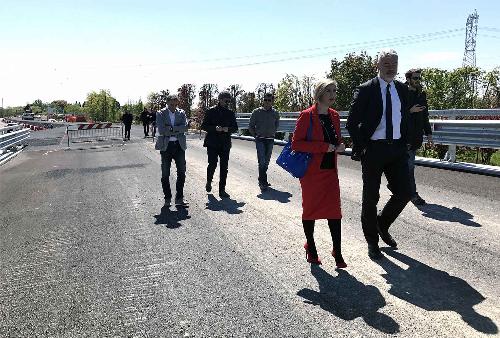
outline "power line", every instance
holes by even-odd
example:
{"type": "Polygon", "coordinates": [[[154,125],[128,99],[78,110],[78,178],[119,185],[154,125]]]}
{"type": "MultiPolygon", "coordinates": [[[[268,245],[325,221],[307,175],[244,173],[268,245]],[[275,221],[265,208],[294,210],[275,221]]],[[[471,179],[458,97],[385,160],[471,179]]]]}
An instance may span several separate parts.
{"type": "MultiPolygon", "coordinates": [[[[451,29],[426,33],[402,36],[383,39],[351,43],[325,46],[309,48],[290,50],[249,55],[204,59],[195,59],[183,61],[175,61],[150,64],[139,64],[116,66],[110,66],[107,68],[134,68],[169,65],[196,64],[215,62],[240,60],[244,59],[259,58],[265,57],[299,53],[326,50],[343,48],[345,50],[360,49],[367,48],[374,44],[393,44],[408,40],[417,40],[427,38],[443,36],[464,31],[464,28],[457,28],[455,29],[451,29]]],[[[96,67],[83,67],[86,68],[98,68],[96,67]]]]}
{"type": "Polygon", "coordinates": [[[500,32],[500,28],[490,27],[485,27],[479,26],[478,28],[479,30],[483,30],[495,32],[500,32]]]}
{"type": "Polygon", "coordinates": [[[390,42],[394,40],[431,37],[431,36],[442,35],[453,33],[460,32],[464,30],[464,28],[455,28],[457,29],[452,29],[434,32],[388,38],[384,39],[350,43],[337,45],[333,45],[318,47],[300,49],[284,51],[265,53],[250,55],[208,59],[196,60],[173,62],[177,64],[180,63],[192,63],[211,62],[226,61],[242,59],[249,58],[255,58],[269,56],[273,56],[285,54],[289,54],[322,50],[329,49],[334,49],[346,47],[351,47],[362,46],[366,44],[379,43],[386,42],[390,42]]]}
{"type": "Polygon", "coordinates": [[[496,39],[500,39],[500,36],[497,36],[485,34],[478,34],[479,37],[483,37],[496,39]]]}
{"type": "MultiPolygon", "coordinates": [[[[249,63],[216,67],[208,68],[206,69],[211,70],[237,68],[251,66],[267,64],[284,62],[289,61],[296,60],[313,58],[332,55],[344,52],[353,52],[353,49],[340,49],[342,50],[332,51],[325,53],[314,54],[297,56],[293,57],[261,61],[249,63]]],[[[394,47],[419,43],[427,42],[435,40],[440,40],[445,38],[449,38],[462,36],[462,34],[452,34],[450,35],[418,40],[416,39],[403,39],[399,42],[390,43],[390,47],[394,47]]],[[[363,46],[363,48],[371,48],[369,49],[387,47],[389,43],[381,43],[363,46]]]]}

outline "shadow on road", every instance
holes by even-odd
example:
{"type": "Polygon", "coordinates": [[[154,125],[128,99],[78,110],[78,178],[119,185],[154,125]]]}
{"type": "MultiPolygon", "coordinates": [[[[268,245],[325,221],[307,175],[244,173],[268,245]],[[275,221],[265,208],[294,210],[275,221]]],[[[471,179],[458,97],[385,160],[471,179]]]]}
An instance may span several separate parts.
{"type": "Polygon", "coordinates": [[[188,209],[183,207],[176,207],[171,211],[169,207],[163,206],[160,213],[161,214],[153,216],[157,219],[154,224],[159,225],[164,225],[168,228],[174,229],[182,226],[181,221],[186,220],[192,218],[189,216],[188,209]]]}
{"type": "Polygon", "coordinates": [[[239,209],[246,204],[243,202],[237,202],[236,200],[228,198],[229,199],[223,199],[219,200],[212,194],[208,194],[208,201],[206,204],[206,209],[213,211],[224,211],[230,214],[241,214],[243,211],[239,209]]]}
{"type": "Polygon", "coordinates": [[[435,204],[428,204],[417,207],[423,214],[424,217],[430,218],[441,221],[446,221],[460,223],[467,226],[474,227],[481,227],[481,225],[473,221],[474,216],[471,214],[459,208],[454,207],[450,208],[443,206],[435,204]]]}
{"type": "Polygon", "coordinates": [[[104,172],[116,170],[141,168],[145,167],[145,164],[140,163],[138,164],[129,164],[125,165],[105,166],[94,167],[80,168],[63,168],[50,170],[42,174],[49,179],[57,179],[64,178],[68,175],[72,174],[91,175],[104,172]]]}
{"type": "Polygon", "coordinates": [[[366,285],[360,282],[354,277],[344,270],[339,270],[337,277],[332,276],[324,270],[317,266],[311,265],[311,272],[318,282],[319,291],[315,291],[310,289],[302,289],[297,294],[305,299],[305,302],[314,305],[318,305],[323,309],[344,320],[350,321],[360,317],[370,326],[382,332],[390,334],[398,333],[400,329],[399,324],[392,318],[385,314],[377,311],[386,305],[386,302],[380,291],[374,285],[366,285]]]}
{"type": "Polygon", "coordinates": [[[383,276],[391,286],[389,293],[399,298],[423,309],[427,311],[452,311],[458,313],[466,323],[477,331],[488,334],[494,334],[498,333],[498,329],[495,323],[491,319],[476,312],[472,307],[482,302],[485,298],[476,290],[465,281],[457,277],[449,275],[447,272],[435,269],[403,254],[396,251],[383,249],[385,254],[408,266],[407,270],[402,268],[388,259],[383,259],[376,262],[387,272],[383,276]]]}
{"type": "Polygon", "coordinates": [[[256,196],[260,199],[267,200],[272,200],[277,201],[281,203],[286,203],[290,202],[290,198],[294,195],[290,194],[292,193],[280,191],[272,188],[268,188],[268,189],[262,192],[258,195],[256,196]]]}

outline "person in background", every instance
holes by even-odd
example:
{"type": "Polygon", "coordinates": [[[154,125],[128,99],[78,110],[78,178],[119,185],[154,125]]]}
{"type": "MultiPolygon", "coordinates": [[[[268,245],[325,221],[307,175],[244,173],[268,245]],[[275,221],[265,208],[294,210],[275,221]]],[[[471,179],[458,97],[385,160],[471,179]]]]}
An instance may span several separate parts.
{"type": "Polygon", "coordinates": [[[378,245],[379,235],[385,243],[391,247],[396,248],[397,244],[389,233],[389,228],[410,200],[410,183],[408,164],[407,140],[408,134],[407,122],[408,118],[408,87],[395,79],[398,67],[398,54],[392,49],[379,52],[377,59],[378,76],[360,85],[354,92],[346,127],[351,137],[353,143],[351,159],[356,160],[361,160],[363,185],[361,219],[364,235],[368,245],[368,256],[372,259],[379,259],[384,258],[378,245]],[[377,216],[377,207],[382,174],[385,174],[393,194],[381,212],[377,216]]]}
{"type": "Polygon", "coordinates": [[[125,109],[125,111],[121,119],[124,126],[125,131],[124,140],[130,140],[130,135],[131,127],[133,120],[133,116],[131,112],[127,109],[125,109]]]}
{"type": "Polygon", "coordinates": [[[280,116],[278,112],[273,108],[274,96],[272,93],[266,93],[263,99],[263,103],[262,107],[256,108],[252,113],[249,123],[249,132],[255,139],[258,163],[258,183],[261,190],[265,190],[272,185],[268,182],[267,173],[274,143],[274,138],[279,125],[280,116]]]}
{"type": "Polygon", "coordinates": [[[425,133],[429,145],[433,145],[432,132],[429,117],[426,93],[423,90],[421,83],[421,75],[422,71],[419,69],[410,69],[405,75],[407,84],[409,89],[409,102],[410,112],[408,122],[408,137],[407,141],[408,145],[408,162],[410,179],[411,201],[414,205],[419,206],[426,204],[425,200],[421,198],[417,191],[414,172],[416,152],[422,145],[423,141],[423,136],[425,133]]]}
{"type": "Polygon", "coordinates": [[[143,125],[144,132],[144,136],[145,138],[149,136],[149,110],[148,112],[147,108],[144,108],[142,112],[141,111],[140,119],[143,125]]]}
{"type": "Polygon", "coordinates": [[[225,91],[218,94],[218,104],[206,111],[201,127],[202,130],[206,131],[206,135],[204,141],[204,145],[207,149],[208,162],[207,171],[206,191],[211,192],[212,186],[211,186],[216,167],[219,160],[220,160],[219,195],[222,198],[229,198],[230,196],[226,191],[226,184],[228,172],[228,166],[231,143],[231,134],[238,130],[235,113],[228,108],[231,101],[231,94],[225,91]]]}
{"type": "Polygon", "coordinates": [[[307,262],[314,264],[322,264],[317,252],[314,239],[315,220],[327,218],[332,238],[333,248],[331,253],[335,260],[337,268],[346,268],[347,266],[343,258],[341,248],[341,209],[337,159],[337,153],[345,150],[341,135],[339,114],[331,108],[336,98],[337,82],[330,79],[319,81],[314,90],[315,104],[301,113],[297,121],[292,140],[292,150],[302,152],[312,153],[312,157],[305,175],[300,180],[302,195],[302,205],[303,209],[302,220],[306,241],[304,245],[307,262]],[[307,136],[309,128],[312,128],[311,139],[307,136]]]}
{"type": "Polygon", "coordinates": [[[149,119],[149,123],[151,124],[150,129],[151,133],[153,138],[155,138],[156,132],[156,127],[157,129],[156,122],[156,112],[152,112],[154,111],[150,112],[148,117],[149,119]]]}
{"type": "Polygon", "coordinates": [[[162,173],[161,182],[166,206],[170,206],[172,197],[169,179],[171,163],[174,159],[177,170],[175,205],[179,207],[187,206],[184,200],[184,186],[186,174],[186,166],[185,153],[187,146],[185,133],[187,132],[187,120],[184,111],[178,108],[179,101],[177,95],[169,95],[167,98],[167,107],[157,112],[155,119],[157,123],[158,131],[159,135],[156,140],[155,149],[160,151],[161,159],[161,169],[162,173]]]}

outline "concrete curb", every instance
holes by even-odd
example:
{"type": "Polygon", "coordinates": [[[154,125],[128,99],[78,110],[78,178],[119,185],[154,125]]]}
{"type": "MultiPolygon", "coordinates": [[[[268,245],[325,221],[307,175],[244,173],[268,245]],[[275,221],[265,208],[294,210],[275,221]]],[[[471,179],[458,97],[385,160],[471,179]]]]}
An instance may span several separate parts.
{"type": "MultiPolygon", "coordinates": [[[[415,164],[422,166],[462,172],[485,175],[489,176],[500,177],[500,167],[494,166],[470,163],[458,162],[450,162],[438,159],[421,157],[416,157],[415,164]]],[[[249,141],[254,141],[254,137],[248,136],[232,135],[232,138],[244,140],[249,141]]],[[[273,144],[280,145],[284,145],[288,143],[286,141],[280,140],[275,139],[273,144]]],[[[352,150],[348,147],[345,152],[340,154],[350,156],[352,150]]]]}

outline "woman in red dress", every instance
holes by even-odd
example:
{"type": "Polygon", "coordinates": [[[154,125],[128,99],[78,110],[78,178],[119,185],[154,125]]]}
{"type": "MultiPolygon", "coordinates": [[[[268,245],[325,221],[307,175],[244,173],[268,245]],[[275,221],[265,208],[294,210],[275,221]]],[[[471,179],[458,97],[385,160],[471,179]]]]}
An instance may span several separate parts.
{"type": "Polygon", "coordinates": [[[292,150],[297,151],[311,153],[312,157],[305,176],[300,179],[302,192],[303,208],[302,221],[306,239],[305,248],[307,262],[314,264],[322,264],[317,253],[313,235],[314,231],[315,220],[327,218],[332,238],[333,246],[332,254],[335,259],[337,268],[347,268],[341,253],[341,219],[340,192],[337,165],[337,153],[346,150],[341,138],[339,113],[329,107],[335,102],[337,86],[336,81],[327,79],[318,83],[314,91],[315,104],[302,112],[298,118],[292,141],[292,150]],[[312,115],[312,130],[311,139],[307,140],[307,135],[312,115]]]}

